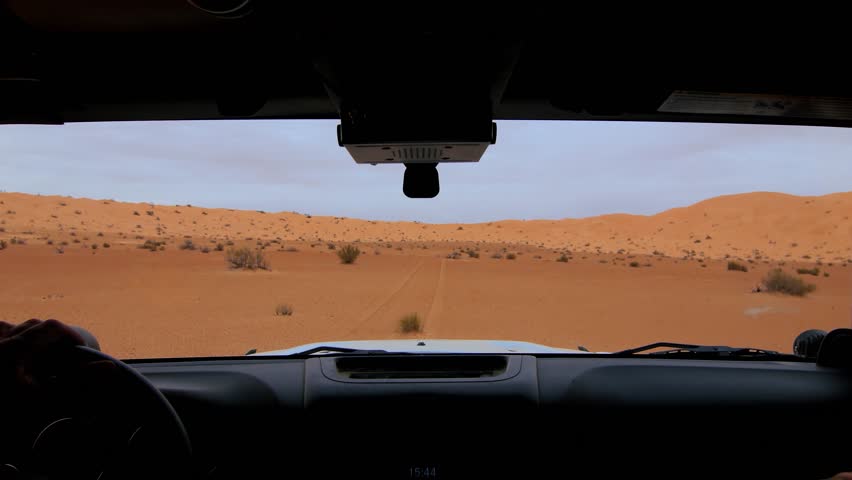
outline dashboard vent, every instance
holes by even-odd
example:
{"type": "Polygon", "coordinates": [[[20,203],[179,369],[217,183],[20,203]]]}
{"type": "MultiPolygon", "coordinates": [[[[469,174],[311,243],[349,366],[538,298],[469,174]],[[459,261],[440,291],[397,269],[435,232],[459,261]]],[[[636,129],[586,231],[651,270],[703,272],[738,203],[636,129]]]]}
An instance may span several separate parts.
{"type": "Polygon", "coordinates": [[[483,378],[499,376],[507,371],[508,359],[504,356],[383,356],[372,357],[341,357],[336,359],[336,366],[338,374],[343,377],[357,380],[372,379],[437,379],[460,378],[483,378]]]}

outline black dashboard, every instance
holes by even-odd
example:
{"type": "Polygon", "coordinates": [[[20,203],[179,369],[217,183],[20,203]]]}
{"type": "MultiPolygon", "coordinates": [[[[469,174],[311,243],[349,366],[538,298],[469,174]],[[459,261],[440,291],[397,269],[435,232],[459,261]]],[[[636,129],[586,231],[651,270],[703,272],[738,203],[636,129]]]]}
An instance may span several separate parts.
{"type": "Polygon", "coordinates": [[[852,377],[846,371],[803,362],[681,360],[643,357],[495,355],[361,355],[300,358],[252,357],[203,360],[136,361],[131,364],[165,394],[183,420],[192,442],[198,468],[208,478],[247,478],[260,475],[278,478],[589,478],[634,477],[823,478],[852,469],[852,453],[847,440],[852,424],[852,377]]]}

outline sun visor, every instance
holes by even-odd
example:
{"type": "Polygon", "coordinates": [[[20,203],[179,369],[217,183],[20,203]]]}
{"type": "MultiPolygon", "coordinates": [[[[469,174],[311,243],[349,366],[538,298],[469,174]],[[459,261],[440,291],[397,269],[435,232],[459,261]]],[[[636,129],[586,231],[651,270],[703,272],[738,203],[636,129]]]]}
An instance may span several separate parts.
{"type": "Polygon", "coordinates": [[[843,97],[833,97],[737,93],[675,90],[657,110],[663,113],[679,113],[774,117],[794,119],[811,119],[852,121],[852,99],[843,97]]]}

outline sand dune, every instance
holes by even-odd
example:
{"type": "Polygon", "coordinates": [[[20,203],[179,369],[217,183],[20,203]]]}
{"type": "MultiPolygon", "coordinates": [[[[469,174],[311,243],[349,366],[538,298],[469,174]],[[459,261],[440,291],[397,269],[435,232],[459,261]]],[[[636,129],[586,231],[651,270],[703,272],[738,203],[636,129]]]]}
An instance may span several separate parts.
{"type": "Polygon", "coordinates": [[[322,242],[495,242],[553,249],[651,254],[655,251],[668,256],[692,255],[719,259],[727,255],[748,259],[805,259],[837,261],[852,257],[852,191],[816,197],[802,197],[777,193],[752,193],[717,197],[683,208],[676,208],[651,216],[617,214],[579,219],[547,220],[509,220],[475,224],[428,224],[416,222],[381,222],[339,217],[323,217],[287,212],[273,213],[207,208],[187,205],[169,206],[0,192],[0,218],[8,236],[12,233],[22,238],[48,237],[68,240],[72,233],[91,235],[101,234],[124,241],[135,241],[137,236],[148,238],[182,238],[186,236],[237,241],[247,239],[322,242]]]}
{"type": "Polygon", "coordinates": [[[119,357],[234,355],[255,347],[261,351],[320,341],[381,338],[500,338],[609,351],[658,340],[753,346],[789,351],[794,336],[805,329],[849,327],[852,296],[852,192],[813,197],[758,193],[720,197],[652,216],[610,215],[590,218],[433,225],[413,222],[382,222],[335,217],[143,204],[0,192],[0,239],[8,243],[0,254],[0,318],[17,322],[33,317],[59,319],[88,328],[100,338],[105,350],[119,357]],[[820,268],[820,276],[804,276],[818,288],[805,298],[750,292],[768,271],[779,266],[792,273],[799,266],[820,268]],[[273,268],[269,271],[229,271],[217,243],[263,248],[273,268]],[[364,253],[354,265],[341,265],[329,244],[358,242],[364,253]],[[401,316],[415,311],[423,320],[423,332],[403,335],[397,326],[401,316]],[[166,241],[165,249],[154,253],[137,248],[146,238],[166,241]],[[725,256],[742,258],[748,273],[727,271],[725,256]],[[294,308],[293,316],[275,316],[275,307],[284,302],[294,308]],[[473,248],[479,257],[449,254],[473,248]],[[198,247],[193,251],[178,248],[188,239],[198,247]]]}

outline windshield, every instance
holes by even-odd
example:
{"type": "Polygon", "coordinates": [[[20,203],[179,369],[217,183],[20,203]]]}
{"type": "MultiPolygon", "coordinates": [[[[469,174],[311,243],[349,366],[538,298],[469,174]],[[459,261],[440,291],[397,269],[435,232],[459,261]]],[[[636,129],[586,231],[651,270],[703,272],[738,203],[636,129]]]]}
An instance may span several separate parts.
{"type": "MultiPolygon", "coordinates": [[[[383,340],[512,340],[560,348],[610,352],[659,341],[761,348],[791,353],[794,338],[805,330],[849,327],[852,286],[852,192],[847,192],[852,174],[852,130],[833,128],[694,124],[590,122],[498,122],[500,138],[477,163],[440,164],[441,194],[435,199],[406,199],[399,188],[403,165],[357,165],[335,141],[336,121],[201,121],[108,123],[0,127],[0,318],[15,323],[31,318],[55,318],[93,332],[104,351],[120,358],[227,356],[350,340],[376,340],[369,348],[381,349],[383,340]]],[[[464,351],[463,343],[441,346],[464,351]]]]}

